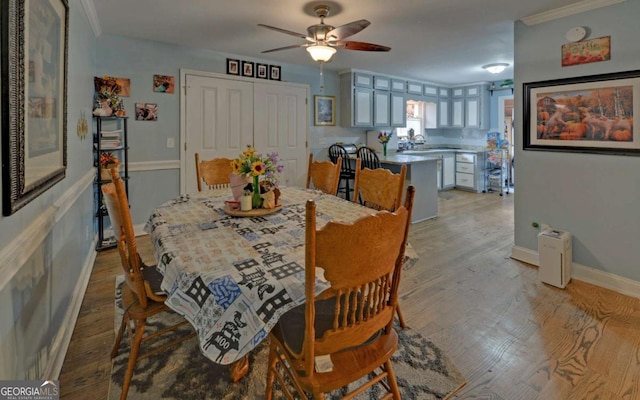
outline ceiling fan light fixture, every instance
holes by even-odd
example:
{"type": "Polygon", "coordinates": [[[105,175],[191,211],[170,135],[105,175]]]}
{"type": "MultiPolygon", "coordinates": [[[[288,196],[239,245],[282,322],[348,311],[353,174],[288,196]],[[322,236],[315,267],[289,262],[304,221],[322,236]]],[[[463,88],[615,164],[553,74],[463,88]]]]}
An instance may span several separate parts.
{"type": "Polygon", "coordinates": [[[332,57],[336,53],[336,49],[332,47],[320,44],[316,45],[310,46],[306,48],[313,60],[321,63],[330,61],[332,57]]]}
{"type": "Polygon", "coordinates": [[[507,63],[491,63],[493,64],[488,64],[481,67],[493,74],[497,74],[505,70],[505,68],[509,66],[509,64],[507,63]]]}

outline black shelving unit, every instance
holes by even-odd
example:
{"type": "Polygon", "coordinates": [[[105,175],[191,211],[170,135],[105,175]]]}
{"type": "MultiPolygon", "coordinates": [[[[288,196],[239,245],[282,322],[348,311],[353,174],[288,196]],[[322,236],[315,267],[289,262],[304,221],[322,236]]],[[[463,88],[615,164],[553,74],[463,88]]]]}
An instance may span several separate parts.
{"type": "Polygon", "coordinates": [[[97,169],[96,177],[95,181],[96,185],[96,192],[95,199],[96,211],[95,215],[97,219],[98,227],[98,239],[95,250],[99,251],[114,247],[117,245],[114,237],[105,237],[105,218],[108,218],[108,213],[105,205],[103,201],[103,195],[101,189],[102,185],[111,181],[110,179],[103,179],[103,169],[100,163],[100,156],[104,153],[111,152],[119,159],[121,167],[121,176],[124,182],[127,195],[128,197],[128,182],[129,178],[128,161],[128,126],[127,128],[128,117],[108,117],[94,116],[95,126],[95,130],[93,135],[94,157],[94,165],[97,169]],[[106,148],[103,145],[103,138],[102,134],[104,129],[109,129],[109,132],[120,131],[120,145],[116,147],[110,146],[106,148]]]}

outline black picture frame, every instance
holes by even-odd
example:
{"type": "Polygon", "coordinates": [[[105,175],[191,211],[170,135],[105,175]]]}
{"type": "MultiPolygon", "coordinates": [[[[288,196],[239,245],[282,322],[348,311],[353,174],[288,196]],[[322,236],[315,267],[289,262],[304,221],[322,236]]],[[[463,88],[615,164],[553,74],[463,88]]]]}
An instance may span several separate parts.
{"type": "Polygon", "coordinates": [[[262,79],[269,79],[269,68],[268,64],[256,63],[256,77],[262,79]]]}
{"type": "Polygon", "coordinates": [[[254,77],[254,63],[249,61],[242,61],[242,76],[247,77],[254,77]]]}
{"type": "Polygon", "coordinates": [[[240,75],[240,61],[236,59],[227,59],[227,74],[234,75],[240,75]]]}
{"type": "Polygon", "coordinates": [[[2,2],[1,64],[2,94],[1,128],[2,132],[2,183],[3,215],[7,216],[16,212],[65,177],[67,164],[67,83],[69,8],[67,0],[40,0],[36,2],[25,2],[21,0],[7,0],[2,2]],[[39,15],[37,19],[32,20],[31,15],[39,15]]]}
{"type": "Polygon", "coordinates": [[[633,116],[640,116],[640,70],[525,83],[523,85],[523,150],[569,152],[640,156],[640,138],[636,132],[633,116]]]}
{"type": "Polygon", "coordinates": [[[269,68],[269,79],[272,80],[280,81],[281,79],[281,67],[276,65],[270,65],[269,68]]]}

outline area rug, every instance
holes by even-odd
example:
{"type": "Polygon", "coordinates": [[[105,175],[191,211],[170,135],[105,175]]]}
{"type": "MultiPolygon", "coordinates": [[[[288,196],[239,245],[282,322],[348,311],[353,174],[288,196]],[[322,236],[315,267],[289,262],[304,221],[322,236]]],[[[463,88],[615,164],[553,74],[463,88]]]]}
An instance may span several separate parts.
{"type": "MultiPolygon", "coordinates": [[[[237,383],[230,383],[228,367],[213,363],[200,352],[196,337],[178,345],[142,360],[137,363],[128,396],[128,400],[153,399],[205,400],[255,400],[264,398],[266,379],[266,367],[269,349],[267,339],[250,353],[250,372],[237,383]]],[[[399,339],[399,348],[392,359],[393,366],[403,399],[425,400],[432,399],[447,399],[466,383],[464,378],[440,348],[410,328],[398,329],[399,339]]],[[[112,366],[109,400],[115,400],[119,398],[129,352],[129,339],[125,336],[112,366]]],[[[147,321],[149,330],[154,331],[169,325],[173,319],[182,317],[167,313],[155,317],[147,321]]],[[[120,291],[122,282],[119,278],[116,283],[116,330],[119,325],[122,314],[120,291]]],[[[380,397],[379,384],[359,396],[358,399],[376,399],[380,397]]],[[[342,397],[339,392],[326,396],[327,399],[338,399],[342,397]]],[[[274,399],[283,398],[274,392],[274,399]]],[[[190,333],[190,328],[184,332],[176,334],[190,333]]]]}

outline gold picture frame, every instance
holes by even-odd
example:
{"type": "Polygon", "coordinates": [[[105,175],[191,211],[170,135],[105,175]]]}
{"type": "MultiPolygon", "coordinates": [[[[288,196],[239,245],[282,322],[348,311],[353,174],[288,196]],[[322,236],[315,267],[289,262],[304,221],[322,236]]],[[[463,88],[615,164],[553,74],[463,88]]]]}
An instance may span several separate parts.
{"type": "Polygon", "coordinates": [[[336,100],[335,96],[328,96],[314,95],[314,125],[319,126],[336,126],[336,100]]]}

